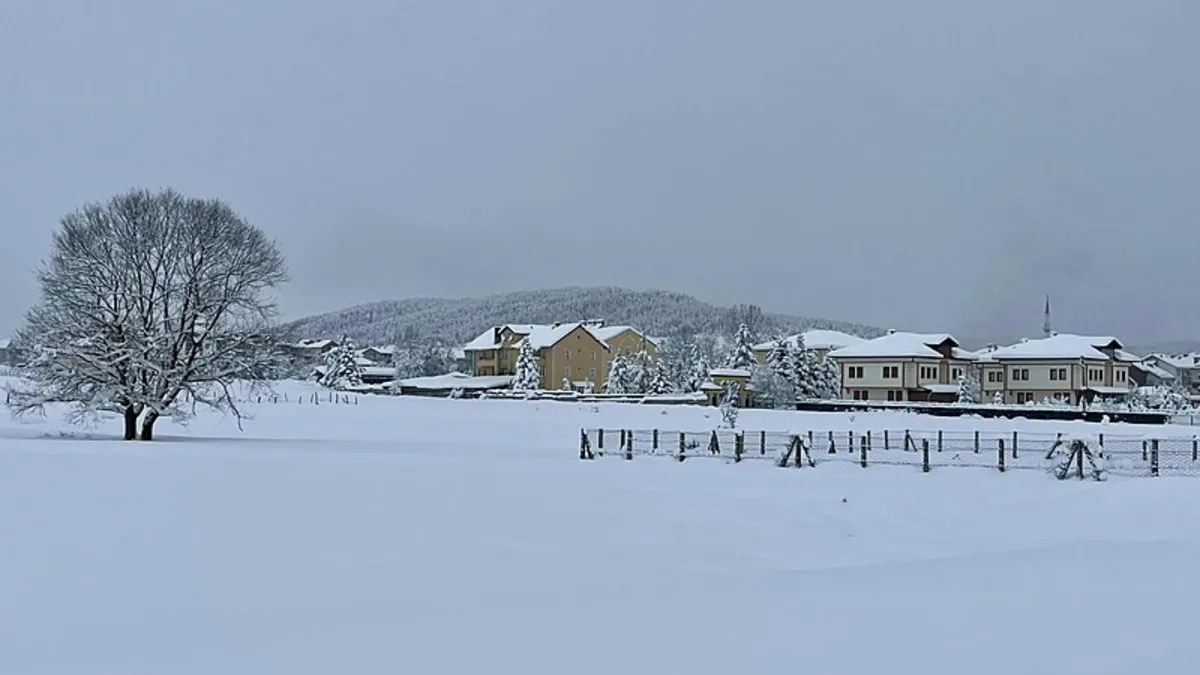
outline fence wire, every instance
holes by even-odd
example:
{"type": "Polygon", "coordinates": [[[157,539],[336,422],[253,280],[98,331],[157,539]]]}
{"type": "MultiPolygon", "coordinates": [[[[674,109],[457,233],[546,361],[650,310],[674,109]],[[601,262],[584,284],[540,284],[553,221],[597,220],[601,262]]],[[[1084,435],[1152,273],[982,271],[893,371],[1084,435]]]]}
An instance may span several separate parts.
{"type": "Polygon", "coordinates": [[[988,468],[1001,471],[1026,470],[1051,470],[1070,459],[1073,441],[1079,440],[1108,474],[1128,476],[1200,476],[1200,438],[1098,433],[1084,434],[891,430],[853,431],[813,431],[798,433],[781,431],[726,429],[698,431],[592,428],[581,430],[580,456],[610,457],[669,456],[683,461],[695,458],[740,461],[758,460],[796,466],[796,448],[804,453],[804,467],[836,462],[871,466],[880,465],[909,466],[931,470],[944,467],[988,468]]]}

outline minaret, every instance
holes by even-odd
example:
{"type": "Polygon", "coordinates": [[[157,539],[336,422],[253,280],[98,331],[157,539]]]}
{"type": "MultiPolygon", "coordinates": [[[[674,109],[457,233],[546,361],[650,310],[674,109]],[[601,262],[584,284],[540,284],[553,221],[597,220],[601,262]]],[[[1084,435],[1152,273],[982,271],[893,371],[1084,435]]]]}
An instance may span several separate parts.
{"type": "Polygon", "coordinates": [[[1051,311],[1050,300],[1048,293],[1045,300],[1043,332],[1045,337],[1052,337],[1051,311]]]}

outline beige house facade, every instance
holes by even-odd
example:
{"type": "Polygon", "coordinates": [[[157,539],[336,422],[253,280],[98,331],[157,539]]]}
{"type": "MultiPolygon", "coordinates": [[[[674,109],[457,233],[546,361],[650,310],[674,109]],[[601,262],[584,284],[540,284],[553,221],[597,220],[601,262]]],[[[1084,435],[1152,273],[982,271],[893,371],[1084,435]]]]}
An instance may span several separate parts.
{"type": "Polygon", "coordinates": [[[560,390],[568,387],[575,390],[602,392],[613,360],[619,354],[637,355],[644,351],[651,361],[656,357],[657,345],[639,331],[629,326],[606,326],[601,322],[575,322],[549,325],[531,325],[511,324],[493,327],[463,347],[467,371],[477,376],[514,375],[519,351],[524,341],[529,341],[537,358],[541,374],[541,389],[560,390]]]}
{"type": "Polygon", "coordinates": [[[957,398],[959,378],[973,368],[976,357],[972,352],[961,349],[958,342],[950,334],[925,334],[893,331],[881,337],[830,351],[828,355],[837,362],[840,372],[843,398],[855,400],[894,402],[910,401],[921,402],[954,402],[957,398]]]}
{"type": "Polygon", "coordinates": [[[1085,336],[1065,334],[1055,334],[1046,338],[1026,340],[1011,346],[979,353],[979,376],[984,403],[1001,402],[1008,404],[1024,404],[1056,399],[1074,405],[1098,397],[1105,398],[1122,397],[1128,394],[1134,383],[1129,370],[1140,359],[1124,350],[1119,340],[1109,336],[1085,336]]]}

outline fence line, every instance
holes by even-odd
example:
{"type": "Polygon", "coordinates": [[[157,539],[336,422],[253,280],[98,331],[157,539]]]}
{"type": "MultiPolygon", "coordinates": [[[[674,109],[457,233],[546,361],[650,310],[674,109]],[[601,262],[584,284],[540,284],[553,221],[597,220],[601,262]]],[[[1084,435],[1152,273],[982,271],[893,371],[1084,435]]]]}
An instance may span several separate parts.
{"type": "Polygon", "coordinates": [[[722,458],[734,461],[770,461],[780,466],[814,467],[827,462],[856,463],[864,468],[876,465],[914,466],[926,472],[941,467],[966,467],[989,468],[1004,472],[1015,470],[1063,470],[1064,463],[1081,476],[1094,470],[1122,476],[1200,476],[1200,437],[1160,437],[1116,433],[1072,434],[1033,432],[930,431],[894,430],[784,432],[763,430],[723,429],[696,431],[586,428],[580,430],[579,459],[614,456],[631,460],[636,456],[661,456],[683,461],[694,458],[722,458]]]}

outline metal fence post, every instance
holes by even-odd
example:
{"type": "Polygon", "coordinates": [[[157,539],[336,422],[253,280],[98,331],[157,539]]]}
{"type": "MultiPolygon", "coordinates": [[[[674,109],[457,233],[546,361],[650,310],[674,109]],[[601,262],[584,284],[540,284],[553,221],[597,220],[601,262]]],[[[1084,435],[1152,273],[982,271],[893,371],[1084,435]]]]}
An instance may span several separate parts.
{"type": "Polygon", "coordinates": [[[867,437],[860,437],[860,462],[862,467],[865,468],[868,466],[868,449],[869,445],[867,437]]]}
{"type": "Polygon", "coordinates": [[[980,449],[980,433],[977,429],[974,433],[974,453],[979,455],[980,449]]]}
{"type": "Polygon", "coordinates": [[[929,448],[929,443],[928,439],[922,439],[922,471],[927,474],[931,469],[930,463],[929,448]]]}
{"type": "Polygon", "coordinates": [[[679,434],[678,461],[683,462],[686,457],[686,436],[685,432],[680,431],[679,434]]]}
{"type": "Polygon", "coordinates": [[[659,448],[659,430],[654,428],[653,432],[652,441],[652,449],[656,452],[659,448]]]}
{"type": "Polygon", "coordinates": [[[623,443],[625,443],[625,457],[628,461],[633,459],[633,447],[634,449],[633,435],[632,431],[626,430],[623,435],[623,443]]]}
{"type": "Polygon", "coordinates": [[[883,432],[883,438],[884,450],[890,450],[889,432],[886,428],[883,432]]]}
{"type": "Polygon", "coordinates": [[[765,456],[767,441],[767,432],[764,430],[760,432],[760,455],[765,456]]]}
{"type": "Polygon", "coordinates": [[[943,430],[938,430],[937,435],[937,452],[943,452],[943,430]]]}
{"type": "Polygon", "coordinates": [[[1018,457],[1018,432],[1014,431],[1012,435],[1012,442],[1011,455],[1014,460],[1018,457]]]}
{"type": "Polygon", "coordinates": [[[998,468],[1000,472],[1006,472],[1005,459],[1005,442],[1003,438],[999,438],[998,441],[998,468]]]}

